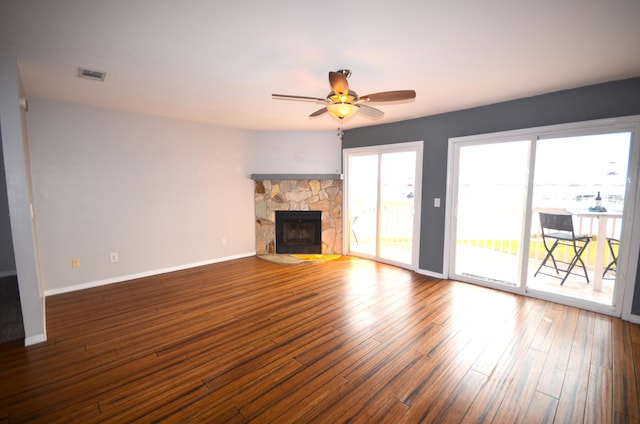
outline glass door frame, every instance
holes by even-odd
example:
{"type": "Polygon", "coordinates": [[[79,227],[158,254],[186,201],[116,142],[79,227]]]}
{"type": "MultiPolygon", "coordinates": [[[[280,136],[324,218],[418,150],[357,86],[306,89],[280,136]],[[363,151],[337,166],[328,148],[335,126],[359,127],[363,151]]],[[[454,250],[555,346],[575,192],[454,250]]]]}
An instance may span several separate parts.
{"type": "Polygon", "coordinates": [[[640,186],[638,182],[640,176],[640,115],[634,116],[563,124],[463,137],[449,138],[448,151],[447,194],[445,221],[445,240],[443,266],[445,277],[559,303],[613,316],[620,316],[624,319],[630,319],[640,248],[640,186]],[[612,133],[629,131],[631,135],[626,192],[624,203],[623,222],[618,260],[618,273],[613,298],[612,306],[535,290],[527,289],[527,268],[523,258],[528,258],[528,242],[522,249],[521,279],[517,287],[509,287],[487,281],[476,280],[455,274],[453,260],[455,252],[456,198],[459,147],[463,145],[495,143],[530,139],[531,143],[529,163],[529,173],[523,234],[523,240],[528,240],[530,235],[533,186],[536,143],[538,139],[612,133]]]}
{"type": "Polygon", "coordinates": [[[534,162],[535,152],[535,141],[529,136],[495,136],[487,138],[472,138],[468,141],[456,141],[450,144],[450,165],[449,169],[451,184],[448,188],[446,218],[448,231],[445,235],[445,240],[450,240],[449,246],[446,250],[447,265],[444,269],[448,270],[448,277],[457,280],[486,286],[520,294],[524,294],[526,290],[526,282],[527,268],[523,259],[528,257],[529,247],[527,243],[522,243],[522,247],[518,253],[518,277],[519,285],[507,285],[481,280],[455,273],[455,265],[454,260],[447,260],[456,256],[457,225],[457,215],[458,193],[455,189],[458,185],[460,148],[468,146],[475,146],[487,144],[501,144],[517,142],[529,142],[529,152],[527,160],[528,167],[525,171],[527,175],[527,184],[525,202],[522,214],[522,228],[520,234],[521,240],[527,240],[530,236],[531,216],[529,212],[531,208],[532,186],[529,182],[532,174],[531,170],[534,162]]]}
{"type": "MultiPolygon", "coordinates": [[[[418,270],[419,262],[421,209],[422,174],[423,152],[423,141],[417,141],[413,142],[408,142],[353,148],[343,149],[344,190],[343,209],[343,250],[344,254],[373,260],[416,271],[418,270]],[[382,258],[378,256],[379,248],[376,249],[376,255],[374,256],[354,252],[350,252],[351,223],[349,219],[350,214],[349,205],[349,157],[356,155],[381,155],[387,153],[407,152],[408,151],[416,151],[416,156],[414,186],[414,205],[413,220],[412,243],[412,253],[411,264],[405,264],[382,258]]],[[[377,200],[379,208],[380,198],[380,173],[378,173],[378,196],[377,200]]],[[[379,233],[379,223],[377,231],[379,233]]],[[[380,162],[378,166],[380,170],[380,162]]]]}

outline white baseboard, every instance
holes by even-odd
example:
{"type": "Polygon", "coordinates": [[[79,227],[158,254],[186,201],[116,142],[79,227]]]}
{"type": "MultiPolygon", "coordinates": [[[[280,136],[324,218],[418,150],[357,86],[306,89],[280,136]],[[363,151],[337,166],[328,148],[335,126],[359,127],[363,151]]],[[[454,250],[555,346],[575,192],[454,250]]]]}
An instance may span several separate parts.
{"type": "Polygon", "coordinates": [[[155,270],[143,272],[135,274],[122,276],[101,280],[79,284],[51,290],[45,290],[44,293],[45,297],[60,294],[112,284],[166,273],[213,264],[246,257],[255,256],[257,252],[251,252],[210,260],[187,264],[155,270]]]}
{"type": "Polygon", "coordinates": [[[417,269],[416,272],[416,273],[427,276],[441,279],[445,279],[445,278],[444,274],[440,273],[436,273],[431,271],[421,269],[417,269]]]}
{"type": "Polygon", "coordinates": [[[25,346],[29,346],[35,344],[44,342],[48,339],[47,338],[45,334],[38,334],[38,335],[27,337],[25,339],[25,346]]]}
{"type": "Polygon", "coordinates": [[[640,324],[640,315],[637,315],[631,314],[628,321],[633,323],[640,324]]]}
{"type": "Polygon", "coordinates": [[[15,270],[11,270],[7,271],[0,271],[0,278],[11,276],[15,276],[17,275],[17,271],[15,270]]]}

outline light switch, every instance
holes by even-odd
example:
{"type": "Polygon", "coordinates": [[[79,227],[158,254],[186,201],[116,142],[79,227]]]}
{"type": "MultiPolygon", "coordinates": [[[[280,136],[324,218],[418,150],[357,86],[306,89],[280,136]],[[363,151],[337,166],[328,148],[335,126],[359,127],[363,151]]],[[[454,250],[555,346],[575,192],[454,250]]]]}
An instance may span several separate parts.
{"type": "Polygon", "coordinates": [[[440,205],[440,198],[434,198],[434,207],[438,207],[439,209],[440,205]]]}

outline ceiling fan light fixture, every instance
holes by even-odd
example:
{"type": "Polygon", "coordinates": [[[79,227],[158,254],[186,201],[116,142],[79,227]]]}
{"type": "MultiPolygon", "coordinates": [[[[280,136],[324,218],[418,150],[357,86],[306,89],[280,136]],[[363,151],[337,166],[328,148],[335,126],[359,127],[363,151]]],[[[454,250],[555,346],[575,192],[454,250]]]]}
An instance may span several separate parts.
{"type": "Polygon", "coordinates": [[[333,91],[327,96],[327,100],[333,103],[351,103],[358,99],[357,94],[353,91],[349,89],[348,93],[337,93],[333,91]]]}
{"type": "Polygon", "coordinates": [[[329,72],[329,81],[332,91],[323,99],[315,97],[294,95],[276,94],[272,94],[272,97],[277,99],[313,101],[324,105],[322,108],[310,114],[309,117],[312,118],[328,113],[341,121],[350,116],[356,113],[361,109],[360,113],[372,118],[380,118],[384,116],[384,112],[380,110],[363,103],[400,101],[413,99],[417,96],[414,90],[398,90],[373,93],[366,96],[361,97],[354,91],[349,89],[347,78],[351,75],[351,71],[343,69],[343,70],[329,72]]]}
{"type": "Polygon", "coordinates": [[[340,119],[343,119],[357,112],[359,108],[358,106],[350,103],[341,102],[337,103],[332,103],[326,106],[330,114],[340,119]]]}

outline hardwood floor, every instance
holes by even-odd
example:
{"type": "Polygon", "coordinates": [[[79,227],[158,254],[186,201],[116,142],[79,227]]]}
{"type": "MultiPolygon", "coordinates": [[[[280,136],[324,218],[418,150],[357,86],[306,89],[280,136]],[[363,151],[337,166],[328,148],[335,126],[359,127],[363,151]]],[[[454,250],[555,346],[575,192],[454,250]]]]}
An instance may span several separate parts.
{"type": "Polygon", "coordinates": [[[28,347],[4,346],[0,351],[0,422],[112,422],[401,423],[555,422],[570,423],[640,422],[640,326],[606,316],[458,282],[438,280],[379,263],[346,257],[318,264],[279,265],[253,257],[47,298],[48,342],[28,347]]]}

